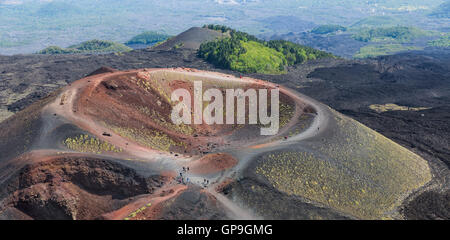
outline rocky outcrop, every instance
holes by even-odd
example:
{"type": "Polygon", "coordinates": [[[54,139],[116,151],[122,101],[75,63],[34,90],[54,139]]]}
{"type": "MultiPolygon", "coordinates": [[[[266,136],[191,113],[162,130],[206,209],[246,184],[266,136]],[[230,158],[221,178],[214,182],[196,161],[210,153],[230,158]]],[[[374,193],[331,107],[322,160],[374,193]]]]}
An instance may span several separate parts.
{"type": "Polygon", "coordinates": [[[158,176],[144,177],[139,175],[133,170],[112,161],[85,157],[65,157],[26,166],[10,180],[7,187],[11,193],[8,199],[8,205],[35,219],[97,219],[103,214],[119,208],[128,203],[134,196],[151,193],[157,188],[162,186],[165,178],[158,176]]]}

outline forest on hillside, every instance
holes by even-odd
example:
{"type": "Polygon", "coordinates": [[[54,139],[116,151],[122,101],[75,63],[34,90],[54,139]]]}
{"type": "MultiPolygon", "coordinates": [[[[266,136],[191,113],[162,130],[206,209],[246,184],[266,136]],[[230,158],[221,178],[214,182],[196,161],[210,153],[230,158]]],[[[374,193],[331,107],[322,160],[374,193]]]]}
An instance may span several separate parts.
{"type": "Polygon", "coordinates": [[[198,51],[199,57],[203,58],[218,67],[229,69],[245,73],[258,73],[279,74],[284,72],[286,67],[292,65],[307,62],[305,61],[329,57],[334,57],[332,54],[297,44],[288,41],[280,40],[263,41],[250,34],[243,32],[234,30],[228,27],[220,25],[205,25],[204,27],[224,33],[228,33],[230,37],[221,38],[211,42],[203,43],[198,51]]]}

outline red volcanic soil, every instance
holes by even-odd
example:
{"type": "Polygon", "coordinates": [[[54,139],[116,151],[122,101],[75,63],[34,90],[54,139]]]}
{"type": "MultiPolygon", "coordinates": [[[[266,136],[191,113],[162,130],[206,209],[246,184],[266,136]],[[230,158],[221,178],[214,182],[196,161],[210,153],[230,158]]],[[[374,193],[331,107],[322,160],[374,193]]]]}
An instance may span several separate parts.
{"type": "Polygon", "coordinates": [[[229,169],[235,166],[238,162],[238,160],[234,158],[230,155],[226,153],[215,153],[213,154],[209,154],[195,161],[191,162],[188,166],[190,167],[190,171],[197,174],[206,174],[215,173],[229,169]]]}
{"type": "Polygon", "coordinates": [[[193,186],[189,186],[188,188],[178,191],[170,191],[166,196],[165,194],[157,199],[153,205],[136,214],[137,215],[131,219],[135,220],[183,220],[192,219],[197,220],[220,219],[227,219],[226,211],[223,205],[218,201],[216,197],[203,189],[193,186]]]}
{"type": "MultiPolygon", "coordinates": [[[[17,160],[24,161],[27,165],[2,184],[3,190],[7,189],[8,193],[3,209],[14,209],[18,216],[24,215],[34,219],[98,219],[102,214],[113,211],[129,203],[134,196],[151,193],[161,186],[170,179],[156,175],[148,177],[142,177],[133,170],[115,162],[83,154],[61,154],[41,151],[36,153],[32,153],[22,156],[17,160]]],[[[15,215],[10,217],[14,219],[15,215]]]]}
{"type": "Polygon", "coordinates": [[[105,219],[114,220],[121,220],[125,219],[130,220],[150,220],[159,218],[163,209],[163,203],[171,198],[175,197],[183,191],[187,189],[187,185],[167,185],[161,188],[153,194],[142,196],[138,199],[119,209],[113,212],[101,216],[105,219]],[[138,209],[144,208],[146,210],[138,211],[138,209]]]}
{"type": "MultiPolygon", "coordinates": [[[[209,125],[205,123],[198,125],[187,125],[180,127],[173,124],[170,117],[173,104],[170,99],[171,92],[178,88],[188,89],[194,97],[192,80],[203,80],[204,90],[209,87],[223,88],[234,85],[245,90],[249,88],[276,88],[273,84],[247,78],[239,79],[224,74],[205,72],[192,69],[144,69],[122,72],[102,73],[85,78],[75,82],[61,94],[59,102],[51,106],[49,111],[63,116],[79,127],[123,149],[129,154],[141,156],[147,155],[151,152],[175,152],[185,155],[190,155],[210,152],[216,147],[225,145],[225,137],[237,131],[236,125],[223,124],[217,125],[209,125]],[[103,136],[105,132],[112,136],[107,137],[103,136]]],[[[286,95],[282,91],[280,100],[290,104],[296,104],[298,114],[302,113],[303,106],[299,103],[295,103],[286,95]]],[[[251,125],[244,125],[245,129],[251,125]]],[[[256,128],[250,128],[252,132],[256,128]]],[[[192,106],[194,100],[192,96],[192,106]]]]}
{"type": "MultiPolygon", "coordinates": [[[[215,197],[197,188],[173,183],[180,166],[190,166],[189,174],[199,175],[216,174],[237,166],[238,160],[226,153],[209,153],[226,146],[243,144],[244,143],[226,138],[243,129],[247,129],[240,134],[246,134],[257,129],[253,127],[230,125],[209,125],[205,124],[178,126],[174,125],[170,118],[173,104],[170,99],[171,91],[180,88],[188,89],[194,97],[193,80],[203,80],[203,90],[212,87],[222,89],[227,88],[256,89],[277,87],[273,84],[257,80],[244,78],[240,79],[224,74],[200,71],[193,69],[146,69],[127,71],[119,71],[108,68],[101,68],[87,77],[77,81],[1,123],[6,130],[0,133],[0,148],[5,154],[0,157],[0,198],[5,204],[0,205],[0,219],[125,219],[164,219],[189,218],[189,212],[194,213],[193,218],[204,218],[215,219],[225,217],[215,197]],[[102,152],[83,153],[68,149],[64,143],[69,137],[74,145],[81,144],[73,139],[82,134],[100,139],[102,152]],[[111,146],[123,151],[110,152],[111,146]],[[138,171],[145,172],[148,176],[143,176],[138,171]]],[[[293,101],[288,93],[281,92],[280,101],[295,106],[295,119],[306,110],[301,101],[293,101]]],[[[82,142],[83,146],[96,143],[92,138],[90,142],[82,142]]],[[[264,140],[262,136],[257,135],[259,141],[264,140]]],[[[228,185],[228,179],[222,185],[228,185]]],[[[249,139],[244,144],[251,144],[249,139]]]]}
{"type": "MultiPolygon", "coordinates": [[[[206,141],[220,143],[220,138],[210,138],[207,140],[201,137],[193,138],[194,133],[212,135],[210,126],[204,125],[191,126],[193,132],[192,135],[178,132],[171,124],[171,105],[168,101],[167,96],[171,94],[167,90],[153,86],[150,77],[138,71],[133,72],[116,74],[89,80],[91,84],[88,84],[80,89],[74,103],[74,108],[78,115],[97,123],[96,129],[105,128],[120,134],[118,131],[122,131],[123,137],[132,142],[143,147],[147,147],[152,148],[152,146],[146,146],[141,142],[146,141],[145,136],[152,136],[156,133],[167,136],[162,139],[155,139],[155,141],[161,141],[161,145],[168,145],[164,141],[171,143],[171,146],[164,151],[170,151],[182,153],[190,153],[197,150],[198,146],[206,145],[206,141]]],[[[160,147],[155,146],[154,150],[161,150],[160,147]]],[[[125,150],[130,147],[124,147],[125,150]]]]}

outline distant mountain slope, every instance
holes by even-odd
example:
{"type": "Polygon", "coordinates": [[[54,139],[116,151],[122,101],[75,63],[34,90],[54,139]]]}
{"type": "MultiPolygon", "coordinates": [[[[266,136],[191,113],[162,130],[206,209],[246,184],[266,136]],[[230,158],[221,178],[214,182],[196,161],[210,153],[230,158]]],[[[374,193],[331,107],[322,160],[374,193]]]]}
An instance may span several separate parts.
{"type": "Polygon", "coordinates": [[[308,32],[301,33],[297,33],[279,34],[275,35],[265,38],[267,40],[285,40],[293,42],[299,44],[312,47],[335,54],[337,56],[348,58],[352,58],[355,53],[359,51],[359,49],[369,44],[368,43],[355,40],[352,36],[353,35],[348,33],[340,34],[330,34],[328,35],[316,34],[308,32]]]}
{"type": "Polygon", "coordinates": [[[301,32],[309,30],[317,26],[315,23],[293,16],[272,16],[274,17],[270,17],[263,19],[259,21],[264,24],[265,27],[272,30],[276,32],[301,32]]]}
{"type": "Polygon", "coordinates": [[[267,40],[285,40],[326,51],[345,58],[364,58],[392,54],[404,51],[424,49],[431,44],[437,44],[442,45],[442,40],[445,44],[445,39],[441,39],[441,43],[429,41],[437,40],[443,34],[436,31],[430,31],[411,26],[394,25],[393,18],[387,17],[372,17],[360,21],[352,26],[347,28],[336,25],[324,25],[315,29],[310,32],[279,34],[263,37],[267,40]]]}
{"type": "Polygon", "coordinates": [[[57,1],[53,2],[50,2],[45,4],[38,9],[35,14],[36,15],[40,17],[61,17],[75,14],[79,14],[83,12],[83,9],[78,8],[78,6],[68,3],[61,1],[57,1]]]}
{"type": "Polygon", "coordinates": [[[450,1],[448,1],[442,4],[433,11],[430,15],[434,17],[441,18],[450,18],[450,1]]]}
{"type": "Polygon", "coordinates": [[[350,26],[353,28],[380,27],[386,27],[395,26],[401,23],[402,22],[398,19],[394,17],[388,16],[372,16],[363,19],[350,26]]]}

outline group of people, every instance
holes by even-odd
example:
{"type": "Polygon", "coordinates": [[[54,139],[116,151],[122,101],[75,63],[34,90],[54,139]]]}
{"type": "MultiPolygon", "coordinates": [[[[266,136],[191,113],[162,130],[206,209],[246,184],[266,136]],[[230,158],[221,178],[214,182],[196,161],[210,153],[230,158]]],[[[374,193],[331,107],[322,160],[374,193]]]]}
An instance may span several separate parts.
{"type": "Polygon", "coordinates": [[[183,165],[182,170],[179,174],[179,177],[178,182],[186,185],[187,184],[188,184],[190,180],[189,177],[186,176],[186,173],[190,170],[189,167],[184,167],[183,165]]]}
{"type": "MultiPolygon", "coordinates": [[[[191,170],[190,169],[189,167],[184,167],[183,165],[182,170],[181,172],[180,170],[179,176],[177,178],[178,183],[180,183],[186,185],[190,183],[190,179],[191,178],[187,177],[187,173],[191,170]]],[[[202,183],[200,184],[204,187],[207,187],[209,184],[209,180],[204,178],[202,183]]]]}
{"type": "Polygon", "coordinates": [[[207,187],[209,184],[209,180],[205,179],[203,179],[202,187],[203,185],[203,187],[207,187]]]}

